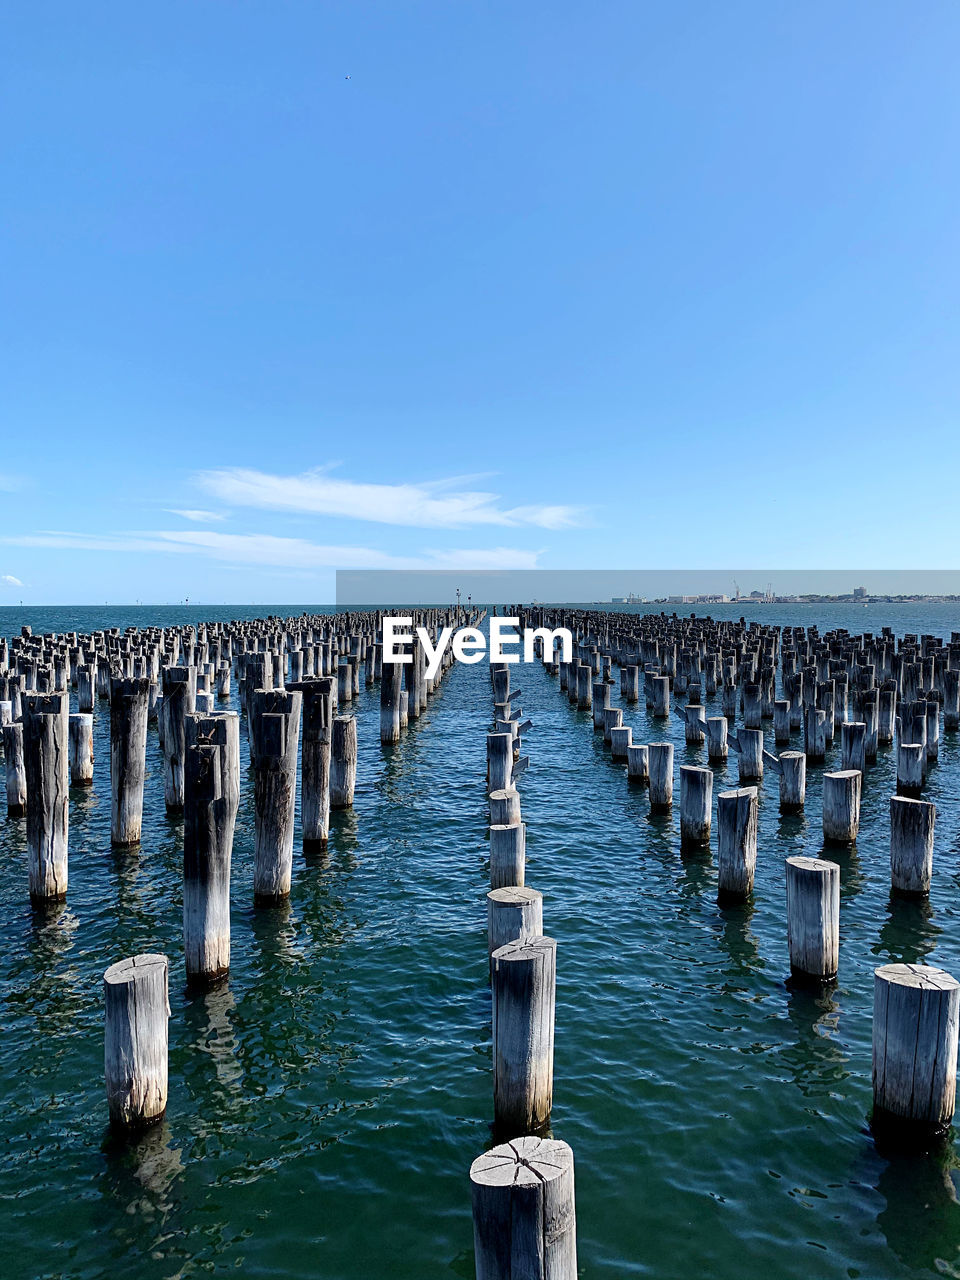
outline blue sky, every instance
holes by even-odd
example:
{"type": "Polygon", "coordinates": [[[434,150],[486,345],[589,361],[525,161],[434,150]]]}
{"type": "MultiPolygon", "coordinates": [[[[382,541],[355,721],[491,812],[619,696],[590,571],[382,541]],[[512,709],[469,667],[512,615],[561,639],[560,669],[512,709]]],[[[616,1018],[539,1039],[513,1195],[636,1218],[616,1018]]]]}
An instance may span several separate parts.
{"type": "Polygon", "coordinates": [[[9,5],[2,44],[3,200],[0,413],[0,602],[332,601],[335,568],[718,568],[744,560],[793,567],[953,568],[960,400],[960,238],[956,70],[960,9],[953,3],[483,3],[178,3],[9,5]]]}

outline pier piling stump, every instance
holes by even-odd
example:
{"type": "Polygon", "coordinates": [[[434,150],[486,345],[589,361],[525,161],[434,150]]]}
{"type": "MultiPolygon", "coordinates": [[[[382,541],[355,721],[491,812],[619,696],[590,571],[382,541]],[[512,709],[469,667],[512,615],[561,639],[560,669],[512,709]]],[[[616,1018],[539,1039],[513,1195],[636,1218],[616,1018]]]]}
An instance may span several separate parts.
{"type": "Polygon", "coordinates": [[[490,825],[490,884],[493,889],[515,886],[523,887],[525,876],[525,824],[520,822],[510,825],[490,825]]]}
{"type": "Polygon", "coordinates": [[[960,983],[943,969],[915,964],[888,964],[875,969],[873,1036],[873,1127],[878,1136],[921,1147],[944,1136],[954,1113],[960,1005],[960,983]]]}
{"type": "Polygon", "coordinates": [[[71,786],[91,786],[94,778],[93,715],[89,713],[77,713],[69,715],[69,764],[71,786]]]}
{"type": "Polygon", "coordinates": [[[524,1136],[488,1151],[473,1162],[470,1172],[473,1212],[476,1280],[577,1280],[577,1266],[573,1152],[567,1144],[560,1141],[524,1136]]]}
{"type": "Polygon", "coordinates": [[[802,981],[825,982],[835,978],[838,968],[839,949],[840,869],[837,863],[811,857],[795,856],[785,860],[786,876],[787,933],[792,976],[802,981]]]}
{"type": "Polygon", "coordinates": [[[357,725],[355,717],[337,716],[333,722],[330,762],[330,808],[334,810],[350,808],[353,804],[357,766],[357,725]]]}
{"type": "Polygon", "coordinates": [[[517,1136],[541,1129],[549,1119],[552,1103],[556,962],[556,941],[541,935],[523,942],[511,942],[492,953],[494,1109],[496,1127],[503,1133],[517,1136]]]}
{"type": "Polygon", "coordinates": [[[891,832],[890,837],[891,881],[892,890],[897,896],[921,898],[929,895],[932,872],[936,808],[934,804],[913,798],[895,796],[890,799],[891,832]]]}
{"type": "Polygon", "coordinates": [[[111,777],[112,804],[111,813],[111,842],[114,847],[131,847],[140,843],[141,834],[146,758],[146,747],[150,680],[146,677],[115,678],[111,682],[110,705],[111,777]]]}
{"type": "Polygon", "coordinates": [[[743,901],[752,894],[757,853],[758,795],[756,787],[743,787],[719,793],[717,810],[718,830],[718,898],[721,903],[743,901]]]}
{"type": "Polygon", "coordinates": [[[853,843],[856,839],[859,827],[862,774],[859,770],[843,770],[823,775],[823,813],[822,818],[824,839],[829,843],[853,843]]]}
{"type": "Polygon", "coordinates": [[[168,1085],[168,960],[164,955],[142,953],[109,966],[104,975],[105,1025],[105,1080],[111,1124],[123,1130],[136,1131],[160,1120],[166,1109],[168,1085]]]}

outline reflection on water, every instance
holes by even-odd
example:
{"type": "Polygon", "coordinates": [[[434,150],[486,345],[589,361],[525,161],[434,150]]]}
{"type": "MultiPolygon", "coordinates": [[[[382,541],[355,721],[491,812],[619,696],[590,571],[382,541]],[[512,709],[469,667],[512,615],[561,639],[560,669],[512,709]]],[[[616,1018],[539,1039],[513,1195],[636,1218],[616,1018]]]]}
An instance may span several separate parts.
{"type": "Polygon", "coordinates": [[[877,1187],[887,1206],[877,1216],[877,1223],[888,1245],[904,1265],[915,1269],[954,1276],[960,1275],[960,1213],[956,1185],[959,1163],[954,1148],[948,1147],[941,1151],[918,1157],[899,1157],[884,1163],[877,1187]]]}
{"type": "Polygon", "coordinates": [[[717,942],[729,961],[726,971],[729,975],[744,976],[765,967],[757,940],[750,928],[756,906],[751,898],[744,902],[718,905],[714,926],[717,942]]]}
{"type": "Polygon", "coordinates": [[[934,909],[930,899],[907,899],[891,895],[887,905],[886,917],[880,928],[878,940],[871,949],[871,953],[878,957],[878,963],[926,963],[931,955],[942,930],[934,921],[934,909]]]}
{"type": "Polygon", "coordinates": [[[847,1062],[848,1056],[837,1037],[840,1018],[840,1005],[835,987],[827,986],[820,989],[798,985],[788,981],[787,1016],[793,1037],[785,1043],[781,1056],[795,1085],[804,1096],[822,1098],[842,1081],[848,1073],[847,1062]]]}

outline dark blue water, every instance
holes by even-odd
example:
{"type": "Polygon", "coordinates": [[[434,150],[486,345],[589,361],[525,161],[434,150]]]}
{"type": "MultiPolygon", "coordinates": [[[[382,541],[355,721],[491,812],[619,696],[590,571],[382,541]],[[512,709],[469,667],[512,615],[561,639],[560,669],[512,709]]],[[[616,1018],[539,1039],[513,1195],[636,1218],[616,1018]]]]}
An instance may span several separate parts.
{"type": "MultiPolygon", "coordinates": [[[[328,860],[308,862],[297,852],[290,906],[272,912],[252,909],[252,811],[245,786],[233,864],[233,966],[227,987],[207,995],[185,994],[182,983],[180,864],[182,827],[164,814],[156,732],[151,729],[144,844],[138,853],[110,851],[107,714],[96,711],[97,785],[71,801],[70,900],[49,918],[28,907],[22,822],[0,821],[0,1098],[0,1274],[13,1277],[188,1276],[207,1274],[340,1278],[473,1275],[468,1164],[490,1139],[490,1002],[486,983],[484,738],[491,708],[487,666],[455,668],[419,723],[392,749],[378,744],[376,690],[358,702],[360,753],[355,810],[335,817],[328,860]],[[170,1099],[166,1122],[130,1150],[105,1147],[101,976],[111,961],[147,949],[171,956],[170,1099]]],[[[948,734],[927,789],[939,808],[930,904],[890,903],[887,805],[896,770],[886,747],[866,779],[860,840],[842,854],[840,982],[821,998],[787,990],[783,858],[820,849],[820,768],[810,770],[805,817],[780,816],[775,777],[763,781],[756,893],[748,907],[718,909],[714,857],[680,855],[677,819],[653,817],[591,728],[539,666],[513,673],[534,728],[524,744],[532,763],[520,786],[528,832],[528,882],[543,891],[545,926],[559,943],[554,1131],[575,1149],[581,1270],[586,1277],[910,1277],[960,1274],[956,1146],[933,1158],[888,1162],[868,1136],[872,968],[889,960],[928,960],[960,975],[960,742],[948,734]]],[[[949,634],[960,622],[949,606],[785,606],[758,610],[761,621],[949,634]]],[[[0,610],[0,630],[63,630],[245,616],[239,609],[177,610],[0,610]]],[[[640,707],[624,709],[637,742],[664,738],[640,707]]],[[[670,722],[678,762],[706,762],[670,722]]],[[[736,782],[735,758],[716,775],[714,793],[736,782]]],[[[245,615],[295,612],[279,605],[245,615]]]]}

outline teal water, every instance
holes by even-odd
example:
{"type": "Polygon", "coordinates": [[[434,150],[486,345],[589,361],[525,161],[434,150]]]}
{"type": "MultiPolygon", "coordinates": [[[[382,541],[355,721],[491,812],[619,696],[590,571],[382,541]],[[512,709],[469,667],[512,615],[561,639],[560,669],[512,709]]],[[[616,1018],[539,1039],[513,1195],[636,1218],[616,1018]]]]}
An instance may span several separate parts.
{"type": "MultiPolygon", "coordinates": [[[[491,706],[486,665],[455,668],[422,718],[393,749],[378,744],[376,690],[360,696],[358,787],[354,811],[335,816],[329,859],[309,862],[297,853],[290,906],[273,912],[252,909],[252,811],[245,786],[233,862],[233,966],[227,986],[204,996],[183,991],[180,934],[180,825],[164,815],[156,733],[151,729],[144,845],[138,853],[110,851],[107,714],[96,711],[97,785],[71,802],[70,901],[57,913],[40,917],[27,904],[23,822],[0,820],[0,1136],[0,1273],[5,1277],[173,1277],[231,1273],[329,1279],[473,1275],[468,1166],[491,1136],[490,1009],[485,960],[486,818],[483,745],[491,706]],[[171,955],[170,1098],[166,1122],[130,1149],[107,1145],[102,1075],[101,973],[114,959],[148,949],[171,955]]],[[[938,808],[934,885],[929,905],[889,901],[887,805],[896,771],[888,748],[867,777],[860,840],[842,855],[841,971],[837,987],[821,998],[788,990],[782,862],[790,853],[819,851],[820,769],[810,770],[806,817],[780,816],[775,778],[763,782],[756,894],[747,908],[718,910],[714,859],[680,857],[677,818],[656,818],[551,677],[535,665],[513,674],[534,727],[525,744],[532,761],[521,787],[528,838],[528,882],[543,891],[546,928],[559,942],[554,1132],[575,1149],[581,1274],[588,1277],[907,1277],[960,1275],[957,1147],[914,1161],[882,1159],[868,1134],[872,968],[889,960],[928,960],[960,974],[960,741],[948,734],[928,786],[938,808]]],[[[767,606],[754,614],[765,621],[949,634],[960,622],[950,606],[767,606]]],[[[144,625],[219,615],[142,609],[0,610],[0,632],[144,625]]],[[[663,738],[641,708],[624,709],[637,741],[663,738]]],[[[679,763],[703,759],[670,723],[679,763]]],[[[716,770],[715,791],[736,780],[734,761],[716,770]]],[[[295,611],[278,605],[248,615],[295,611]]]]}

